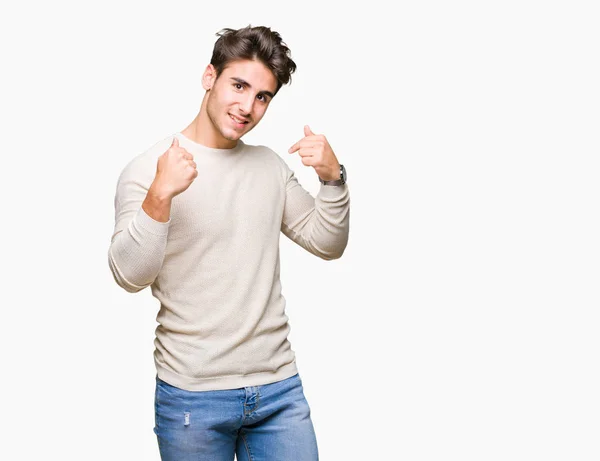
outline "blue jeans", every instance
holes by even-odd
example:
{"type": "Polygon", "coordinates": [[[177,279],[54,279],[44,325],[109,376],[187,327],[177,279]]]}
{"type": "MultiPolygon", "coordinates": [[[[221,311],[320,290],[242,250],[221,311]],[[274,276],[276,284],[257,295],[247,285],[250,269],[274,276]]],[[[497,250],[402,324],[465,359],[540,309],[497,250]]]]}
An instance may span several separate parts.
{"type": "Polygon", "coordinates": [[[239,461],[318,461],[317,441],[310,414],[310,408],[304,395],[301,377],[297,374],[289,378],[269,384],[228,390],[190,391],[175,387],[156,377],[155,400],[155,424],[154,431],[157,437],[161,459],[165,461],[233,461],[235,455],[239,461]]]}

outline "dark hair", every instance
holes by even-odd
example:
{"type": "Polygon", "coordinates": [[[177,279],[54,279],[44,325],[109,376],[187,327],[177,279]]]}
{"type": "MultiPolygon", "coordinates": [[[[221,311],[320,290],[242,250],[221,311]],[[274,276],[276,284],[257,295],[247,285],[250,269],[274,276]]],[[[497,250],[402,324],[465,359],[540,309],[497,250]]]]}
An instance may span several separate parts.
{"type": "Polygon", "coordinates": [[[291,51],[283,41],[279,33],[264,26],[247,26],[237,30],[229,28],[225,28],[215,34],[219,37],[215,43],[210,63],[215,67],[217,78],[231,61],[246,59],[251,60],[258,60],[272,71],[277,80],[276,94],[283,84],[291,83],[291,75],[296,69],[296,64],[291,58],[291,51]]]}

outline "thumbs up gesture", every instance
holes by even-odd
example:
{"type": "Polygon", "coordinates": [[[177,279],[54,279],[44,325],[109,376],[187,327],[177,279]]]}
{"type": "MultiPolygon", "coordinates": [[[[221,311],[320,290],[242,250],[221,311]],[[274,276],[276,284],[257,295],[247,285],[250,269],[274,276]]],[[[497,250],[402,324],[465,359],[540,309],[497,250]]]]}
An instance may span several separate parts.
{"type": "Polygon", "coordinates": [[[165,196],[171,198],[181,193],[187,189],[198,175],[197,166],[192,154],[179,145],[179,140],[174,136],[171,146],[163,154],[158,157],[156,173],[153,185],[165,196]]]}
{"type": "Polygon", "coordinates": [[[304,137],[289,148],[288,153],[298,152],[304,165],[313,167],[317,173],[319,177],[325,181],[340,179],[340,165],[329,143],[324,135],[313,133],[308,125],[304,125],[304,137]]]}

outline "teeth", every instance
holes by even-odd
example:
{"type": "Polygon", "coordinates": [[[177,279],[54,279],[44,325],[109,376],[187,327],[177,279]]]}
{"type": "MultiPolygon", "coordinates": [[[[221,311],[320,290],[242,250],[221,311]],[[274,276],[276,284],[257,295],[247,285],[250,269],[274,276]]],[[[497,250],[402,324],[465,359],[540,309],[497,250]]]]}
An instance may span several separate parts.
{"type": "Polygon", "coordinates": [[[243,120],[238,119],[235,117],[231,115],[230,116],[231,118],[238,123],[245,123],[245,121],[243,120]]]}

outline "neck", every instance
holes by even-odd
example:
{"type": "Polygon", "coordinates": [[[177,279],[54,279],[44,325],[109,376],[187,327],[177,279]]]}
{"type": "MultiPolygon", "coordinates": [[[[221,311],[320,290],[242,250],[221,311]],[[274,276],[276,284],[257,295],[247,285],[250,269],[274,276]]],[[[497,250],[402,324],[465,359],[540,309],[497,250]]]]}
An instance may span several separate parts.
{"type": "Polygon", "coordinates": [[[225,139],[214,126],[207,113],[206,109],[207,95],[205,94],[200,110],[194,119],[181,133],[188,138],[197,143],[208,147],[222,149],[231,149],[237,146],[238,141],[225,139]]]}

